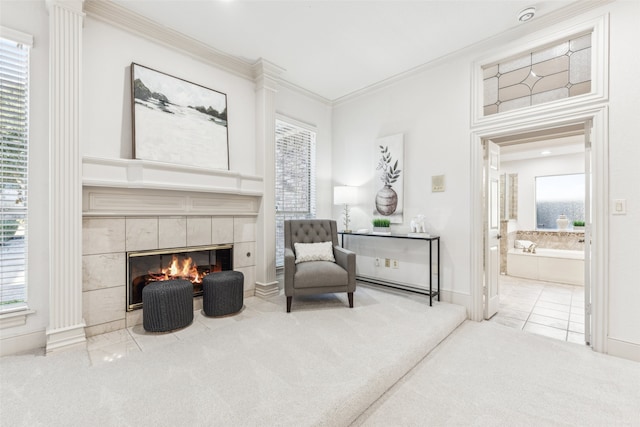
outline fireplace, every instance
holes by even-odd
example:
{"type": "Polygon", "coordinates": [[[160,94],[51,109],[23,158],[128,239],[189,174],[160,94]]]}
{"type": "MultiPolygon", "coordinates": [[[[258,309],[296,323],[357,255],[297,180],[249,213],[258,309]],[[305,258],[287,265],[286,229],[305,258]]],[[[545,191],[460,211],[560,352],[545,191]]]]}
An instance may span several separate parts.
{"type": "Polygon", "coordinates": [[[233,245],[229,244],[144,251],[127,252],[127,311],[142,308],[142,290],[147,284],[170,279],[183,279],[190,280],[194,286],[194,297],[202,294],[202,278],[208,274],[218,271],[229,270],[233,269],[232,253],[233,245]]]}

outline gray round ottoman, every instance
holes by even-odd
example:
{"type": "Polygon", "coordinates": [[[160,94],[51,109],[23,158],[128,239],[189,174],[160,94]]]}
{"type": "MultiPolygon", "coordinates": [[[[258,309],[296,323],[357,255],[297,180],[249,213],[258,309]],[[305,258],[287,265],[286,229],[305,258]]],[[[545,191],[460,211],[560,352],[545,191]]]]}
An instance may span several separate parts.
{"type": "Polygon", "coordinates": [[[203,307],[204,313],[208,316],[223,316],[239,312],[243,306],[243,293],[244,277],[243,273],[235,271],[223,271],[209,274],[203,278],[203,307]]]}
{"type": "Polygon", "coordinates": [[[146,285],[142,290],[143,308],[143,326],[146,331],[155,332],[164,332],[185,327],[192,323],[194,315],[193,300],[193,284],[187,280],[168,280],[166,281],[161,281],[146,285]]]}

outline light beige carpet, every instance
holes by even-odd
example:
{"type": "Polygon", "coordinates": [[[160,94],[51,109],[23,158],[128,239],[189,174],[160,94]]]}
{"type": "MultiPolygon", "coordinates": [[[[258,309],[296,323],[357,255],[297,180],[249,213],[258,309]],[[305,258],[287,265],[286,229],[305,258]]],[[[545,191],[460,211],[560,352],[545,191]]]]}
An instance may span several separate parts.
{"type": "MultiPolygon", "coordinates": [[[[426,297],[359,286],[355,296],[355,309],[349,309],[344,294],[294,299],[293,312],[286,314],[284,296],[268,300],[250,298],[245,300],[246,308],[241,314],[224,320],[195,318],[200,326],[196,333],[182,334],[171,344],[145,347],[142,351],[108,363],[92,365],[86,350],[44,356],[40,353],[0,358],[0,423],[9,426],[308,426],[314,425],[347,426],[466,319],[463,307],[440,302],[429,308],[426,297]]],[[[147,344],[154,337],[144,337],[147,344]]]]}
{"type": "Polygon", "coordinates": [[[527,333],[491,322],[477,323],[466,321],[415,368],[360,417],[353,425],[363,426],[640,426],[640,363],[596,353],[587,347],[527,333]]]}

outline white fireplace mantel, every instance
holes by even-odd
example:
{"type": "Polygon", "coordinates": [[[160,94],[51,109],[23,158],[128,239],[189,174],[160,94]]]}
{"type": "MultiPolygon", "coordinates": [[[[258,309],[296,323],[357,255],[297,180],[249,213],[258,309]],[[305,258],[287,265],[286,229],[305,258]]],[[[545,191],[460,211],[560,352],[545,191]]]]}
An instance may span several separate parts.
{"type": "Polygon", "coordinates": [[[233,171],[205,169],[152,161],[123,159],[111,159],[92,157],[83,157],[83,216],[141,215],[248,215],[252,216],[257,215],[263,192],[263,181],[262,177],[241,174],[233,171]]]}
{"type": "Polygon", "coordinates": [[[232,171],[200,168],[160,162],[143,160],[103,158],[84,156],[82,166],[83,186],[121,188],[155,189],[234,194],[252,196],[263,196],[263,177],[247,175],[232,171]]]}

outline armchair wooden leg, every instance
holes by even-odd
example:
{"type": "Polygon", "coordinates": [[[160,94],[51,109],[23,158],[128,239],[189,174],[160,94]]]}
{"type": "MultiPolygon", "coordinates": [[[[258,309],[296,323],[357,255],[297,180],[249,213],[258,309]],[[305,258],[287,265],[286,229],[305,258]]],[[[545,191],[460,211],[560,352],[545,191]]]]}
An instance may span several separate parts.
{"type": "Polygon", "coordinates": [[[352,308],[353,308],[354,305],[353,300],[353,292],[348,292],[349,307],[352,308]]]}
{"type": "Polygon", "coordinates": [[[287,311],[288,313],[291,312],[292,296],[287,296],[287,311]]]}

